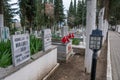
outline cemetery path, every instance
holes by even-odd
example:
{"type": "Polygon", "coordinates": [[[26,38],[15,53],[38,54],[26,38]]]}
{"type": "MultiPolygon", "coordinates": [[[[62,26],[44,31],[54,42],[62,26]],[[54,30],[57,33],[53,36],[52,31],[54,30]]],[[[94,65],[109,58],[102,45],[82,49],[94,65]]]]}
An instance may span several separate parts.
{"type": "MultiPolygon", "coordinates": [[[[90,80],[90,74],[86,74],[85,72],[84,65],[84,55],[73,55],[75,56],[71,57],[67,63],[61,63],[57,70],[46,80],[90,80]]],[[[98,59],[97,67],[96,80],[106,80],[106,68],[107,64],[106,66],[107,62],[107,45],[106,42],[102,48],[101,54],[100,55],[98,59]]]]}
{"type": "Polygon", "coordinates": [[[111,63],[112,71],[112,76],[113,80],[120,80],[120,67],[119,69],[120,65],[120,34],[116,32],[109,31],[109,35],[110,47],[111,63]]]}

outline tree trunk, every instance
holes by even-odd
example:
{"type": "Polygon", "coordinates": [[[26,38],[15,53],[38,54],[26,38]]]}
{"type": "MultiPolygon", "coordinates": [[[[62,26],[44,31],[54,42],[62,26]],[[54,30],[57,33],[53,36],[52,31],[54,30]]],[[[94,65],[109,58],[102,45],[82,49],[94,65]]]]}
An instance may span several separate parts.
{"type": "Polygon", "coordinates": [[[0,27],[3,27],[4,25],[3,19],[4,21],[3,16],[3,0],[1,0],[0,3],[0,27]]]}
{"type": "Polygon", "coordinates": [[[110,0],[105,0],[104,4],[105,8],[105,13],[104,20],[105,18],[108,22],[109,12],[109,4],[110,0]]]}

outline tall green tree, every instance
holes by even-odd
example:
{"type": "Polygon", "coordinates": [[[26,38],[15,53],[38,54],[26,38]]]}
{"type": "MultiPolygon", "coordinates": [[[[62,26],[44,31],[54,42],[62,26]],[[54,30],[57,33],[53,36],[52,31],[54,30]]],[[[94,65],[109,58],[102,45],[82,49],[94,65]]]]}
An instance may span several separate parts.
{"type": "Polygon", "coordinates": [[[12,10],[11,6],[16,4],[10,4],[9,1],[11,0],[4,0],[4,4],[3,8],[4,14],[4,25],[8,27],[10,27],[12,22],[13,22],[14,12],[16,9],[17,8],[13,8],[12,10]]]}
{"type": "Polygon", "coordinates": [[[82,23],[82,14],[83,6],[81,1],[78,1],[77,10],[77,25],[83,24],[82,23]]]}
{"type": "Polygon", "coordinates": [[[120,3],[120,1],[118,0],[98,0],[98,5],[100,8],[105,7],[105,14],[104,19],[106,19],[111,22],[110,23],[112,22],[115,26],[116,23],[119,23],[120,17],[119,13],[120,9],[120,5],[119,7],[120,3]]]}
{"type": "Polygon", "coordinates": [[[64,22],[64,14],[63,1],[61,0],[54,0],[54,9],[55,19],[57,23],[61,23],[64,22]]]}
{"type": "Polygon", "coordinates": [[[25,14],[27,10],[25,9],[26,7],[26,2],[28,1],[24,0],[18,0],[18,2],[20,10],[19,12],[20,18],[21,22],[20,20],[22,26],[24,26],[22,27],[26,26],[26,20],[27,22],[26,18],[26,14],[25,14]]]}
{"type": "Polygon", "coordinates": [[[36,14],[35,15],[36,9],[35,4],[35,0],[28,0],[26,3],[26,10],[28,11],[25,12],[27,20],[28,20],[30,28],[32,28],[33,25],[34,27],[34,18],[36,14]]]}
{"type": "Polygon", "coordinates": [[[74,0],[74,15],[76,15],[76,10],[77,12],[76,5],[77,7],[76,3],[76,0],[74,0]]]}
{"type": "Polygon", "coordinates": [[[3,0],[1,0],[0,3],[0,19],[1,23],[0,21],[0,27],[3,27],[3,0]]]}
{"type": "Polygon", "coordinates": [[[3,0],[1,0],[0,3],[0,14],[3,14],[3,0]]]}
{"type": "Polygon", "coordinates": [[[22,26],[27,26],[28,30],[29,28],[38,29],[43,25],[44,21],[43,23],[44,19],[43,21],[44,13],[44,3],[43,5],[42,0],[19,0],[20,14],[21,22],[22,26]]]}
{"type": "Polygon", "coordinates": [[[86,9],[85,2],[83,1],[78,0],[80,1],[78,1],[77,10],[76,21],[77,25],[82,25],[80,24],[85,25],[86,17],[86,9]]]}
{"type": "Polygon", "coordinates": [[[75,15],[73,14],[75,14],[74,10],[75,12],[74,8],[72,0],[71,0],[69,8],[67,21],[68,25],[72,28],[74,25],[75,15]]]}

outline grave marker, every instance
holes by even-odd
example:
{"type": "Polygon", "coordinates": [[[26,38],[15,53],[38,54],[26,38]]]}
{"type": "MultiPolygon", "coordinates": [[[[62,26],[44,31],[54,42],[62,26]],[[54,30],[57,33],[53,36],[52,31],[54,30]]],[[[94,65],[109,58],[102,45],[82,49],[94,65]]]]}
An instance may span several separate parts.
{"type": "Polygon", "coordinates": [[[18,35],[12,35],[11,40],[11,42],[12,46],[11,44],[12,50],[12,55],[13,65],[16,66],[17,66],[25,62],[30,59],[30,48],[29,35],[27,34],[22,34],[18,35]]]}
{"type": "Polygon", "coordinates": [[[45,51],[49,50],[52,46],[51,43],[52,45],[51,41],[51,37],[52,35],[51,34],[51,30],[49,29],[45,29],[42,31],[42,35],[43,47],[43,51],[45,51]]]}
{"type": "Polygon", "coordinates": [[[10,38],[9,29],[8,27],[0,27],[0,40],[6,41],[10,38]]]}

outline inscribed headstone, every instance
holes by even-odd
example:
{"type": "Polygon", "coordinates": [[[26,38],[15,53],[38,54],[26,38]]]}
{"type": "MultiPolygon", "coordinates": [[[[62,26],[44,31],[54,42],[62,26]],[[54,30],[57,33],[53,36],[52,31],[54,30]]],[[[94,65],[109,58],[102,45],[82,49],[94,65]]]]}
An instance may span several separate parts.
{"type": "Polygon", "coordinates": [[[12,46],[11,44],[12,50],[12,55],[13,65],[16,66],[17,66],[25,62],[30,59],[30,48],[29,35],[27,34],[22,34],[18,35],[12,35],[11,40],[11,42],[12,46]]]}
{"type": "Polygon", "coordinates": [[[42,31],[42,35],[43,47],[43,51],[46,51],[50,49],[52,45],[51,44],[51,30],[49,29],[45,29],[42,31]]]}

